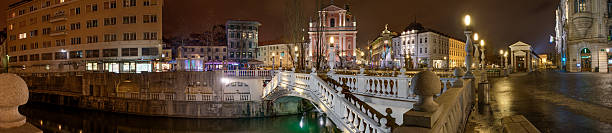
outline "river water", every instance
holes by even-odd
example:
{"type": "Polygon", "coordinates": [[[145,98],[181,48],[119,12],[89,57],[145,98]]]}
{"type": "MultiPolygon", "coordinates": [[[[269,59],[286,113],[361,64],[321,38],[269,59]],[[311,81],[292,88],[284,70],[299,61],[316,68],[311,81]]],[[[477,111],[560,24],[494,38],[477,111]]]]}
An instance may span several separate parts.
{"type": "Polygon", "coordinates": [[[523,115],[539,129],[543,133],[551,132],[556,133],[612,133],[612,74],[582,73],[571,73],[541,72],[543,73],[521,74],[514,74],[509,77],[492,79],[492,94],[496,100],[499,110],[503,116],[519,115],[523,115]]]}
{"type": "Polygon", "coordinates": [[[238,119],[201,119],[179,118],[158,117],[131,115],[114,113],[92,110],[79,109],[75,108],[36,103],[29,103],[19,109],[22,114],[26,116],[29,123],[41,129],[46,133],[64,132],[77,133],[81,132],[86,133],[130,133],[134,132],[139,133],[166,133],[170,132],[174,133],[191,132],[216,132],[239,133],[247,132],[252,133],[308,133],[331,132],[338,132],[332,122],[319,113],[313,112],[309,112],[298,115],[294,115],[264,118],[238,119]]]}

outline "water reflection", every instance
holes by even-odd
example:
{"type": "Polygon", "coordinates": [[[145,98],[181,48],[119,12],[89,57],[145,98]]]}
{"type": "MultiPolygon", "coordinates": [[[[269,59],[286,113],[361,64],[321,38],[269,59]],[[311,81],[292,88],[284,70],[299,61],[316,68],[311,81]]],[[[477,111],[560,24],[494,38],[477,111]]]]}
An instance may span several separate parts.
{"type": "Polygon", "coordinates": [[[272,132],[287,133],[308,133],[331,132],[339,132],[331,121],[321,114],[314,112],[305,113],[298,115],[285,116],[266,118],[240,119],[200,119],[178,118],[154,117],[131,115],[79,109],[64,107],[58,107],[53,105],[33,103],[28,103],[27,105],[20,107],[20,112],[28,118],[28,122],[41,129],[46,133],[62,132],[81,133],[83,132],[87,133],[94,132],[106,133],[115,132],[119,133],[128,132],[147,132],[154,133],[177,132],[264,132],[268,133],[272,132]]]}

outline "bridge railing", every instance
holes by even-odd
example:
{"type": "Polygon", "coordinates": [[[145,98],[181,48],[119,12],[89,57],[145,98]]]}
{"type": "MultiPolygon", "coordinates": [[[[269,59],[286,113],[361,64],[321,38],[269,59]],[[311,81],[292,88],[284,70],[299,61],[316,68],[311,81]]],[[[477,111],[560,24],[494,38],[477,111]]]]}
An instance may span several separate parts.
{"type": "Polygon", "coordinates": [[[115,97],[129,99],[148,100],[169,100],[171,101],[175,100],[175,94],[173,93],[155,93],[137,92],[118,92],[114,94],[117,96],[115,97]]]}
{"type": "Polygon", "coordinates": [[[388,115],[384,115],[366,103],[355,96],[350,92],[350,87],[342,84],[332,79],[323,77],[326,83],[337,90],[341,90],[340,97],[344,97],[344,99],[340,99],[341,103],[336,104],[336,107],[340,106],[340,110],[337,111],[338,114],[341,114],[342,120],[350,126],[354,128],[356,132],[390,132],[392,127],[398,126],[393,122],[388,123],[389,120],[394,120],[388,115]]]}
{"type": "Polygon", "coordinates": [[[239,77],[266,77],[273,76],[272,73],[274,72],[271,70],[223,70],[223,72],[224,76],[239,77]]]}
{"type": "MultiPolygon", "coordinates": [[[[350,92],[363,95],[396,99],[409,100],[416,101],[417,97],[412,86],[412,77],[408,77],[405,75],[400,75],[396,77],[389,77],[367,76],[360,74],[353,75],[331,74],[331,78],[337,81],[341,84],[346,84],[349,88],[350,92]]],[[[439,95],[450,88],[456,80],[456,78],[440,78],[441,82],[441,86],[439,95]]]]}

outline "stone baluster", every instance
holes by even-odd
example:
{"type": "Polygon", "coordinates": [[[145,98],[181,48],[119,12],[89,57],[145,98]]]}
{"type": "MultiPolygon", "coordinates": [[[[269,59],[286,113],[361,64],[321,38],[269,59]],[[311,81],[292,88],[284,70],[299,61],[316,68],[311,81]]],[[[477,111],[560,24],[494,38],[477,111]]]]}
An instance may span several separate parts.
{"type": "Polygon", "coordinates": [[[27,85],[23,79],[18,76],[14,74],[4,74],[0,74],[0,98],[0,117],[0,132],[16,132],[39,133],[43,132],[32,125],[26,122],[26,117],[20,114],[18,110],[18,106],[26,104],[29,98],[29,94],[27,85]]]}

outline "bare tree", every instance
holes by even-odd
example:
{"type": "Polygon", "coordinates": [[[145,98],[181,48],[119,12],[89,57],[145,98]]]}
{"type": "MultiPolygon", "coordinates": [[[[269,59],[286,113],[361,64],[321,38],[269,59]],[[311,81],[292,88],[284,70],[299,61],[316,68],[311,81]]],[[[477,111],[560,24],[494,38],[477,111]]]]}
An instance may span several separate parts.
{"type": "Polygon", "coordinates": [[[303,2],[305,1],[299,0],[288,0],[286,3],[286,10],[287,22],[285,25],[285,33],[287,34],[288,38],[287,42],[294,45],[287,45],[289,57],[294,67],[299,70],[303,70],[305,56],[303,55],[304,51],[304,30],[307,21],[305,18],[303,11],[303,2]],[[300,55],[298,60],[294,60],[296,55],[300,55]],[[299,47],[298,50],[294,52],[294,47],[299,47]]]}

